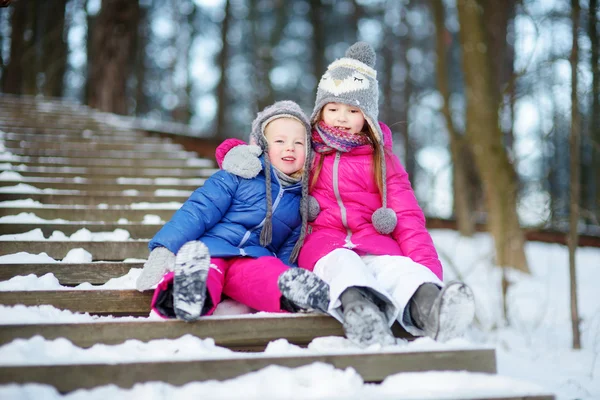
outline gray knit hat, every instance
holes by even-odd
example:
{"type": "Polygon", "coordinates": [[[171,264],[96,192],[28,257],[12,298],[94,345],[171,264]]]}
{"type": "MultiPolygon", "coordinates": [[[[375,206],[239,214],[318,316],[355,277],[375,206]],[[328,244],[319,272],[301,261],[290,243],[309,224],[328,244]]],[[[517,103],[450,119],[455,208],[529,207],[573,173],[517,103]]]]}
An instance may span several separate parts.
{"type": "MultiPolygon", "coordinates": [[[[268,153],[268,144],[264,132],[265,128],[269,122],[279,118],[292,118],[302,123],[306,130],[306,158],[303,169],[303,174],[301,179],[302,187],[302,195],[300,209],[302,220],[302,227],[299,239],[296,244],[290,257],[290,262],[295,262],[298,256],[299,252],[304,240],[307,228],[308,210],[308,185],[312,156],[310,134],[311,130],[309,120],[298,104],[292,101],[279,101],[259,112],[252,124],[252,131],[250,137],[250,143],[258,145],[262,149],[265,154],[268,153]]],[[[264,156],[265,169],[267,210],[265,222],[261,232],[260,241],[262,246],[266,246],[270,244],[272,239],[272,206],[271,179],[271,165],[268,156],[264,156]]]]}
{"type": "MultiPolygon", "coordinates": [[[[384,155],[384,137],[378,122],[378,104],[379,94],[377,76],[375,68],[376,55],[372,47],[367,42],[357,42],[346,51],[345,56],[331,63],[319,82],[314,110],[311,116],[311,123],[317,123],[322,109],[326,104],[333,102],[345,104],[357,107],[361,110],[369,126],[376,134],[376,138],[382,155],[384,155]]],[[[387,207],[386,166],[385,157],[382,157],[381,162],[383,188],[382,199],[382,207],[375,211],[372,216],[372,222],[375,228],[379,233],[388,234],[394,230],[397,220],[395,212],[387,207]]]]}

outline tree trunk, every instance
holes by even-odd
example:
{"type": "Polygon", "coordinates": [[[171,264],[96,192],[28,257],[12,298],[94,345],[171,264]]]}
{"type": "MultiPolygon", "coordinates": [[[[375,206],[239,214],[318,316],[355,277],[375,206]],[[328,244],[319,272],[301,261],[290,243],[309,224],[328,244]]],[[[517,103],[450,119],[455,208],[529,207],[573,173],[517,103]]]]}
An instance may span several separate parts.
{"type": "Polygon", "coordinates": [[[13,11],[11,21],[11,30],[12,28],[9,62],[3,74],[3,91],[7,93],[17,94],[21,93],[21,87],[23,78],[21,65],[25,46],[25,41],[24,37],[26,28],[27,12],[27,4],[23,1],[19,1],[12,5],[13,11]]]}
{"type": "Polygon", "coordinates": [[[495,240],[496,264],[503,267],[512,267],[525,272],[529,272],[524,249],[525,239],[519,224],[517,212],[517,193],[516,174],[508,158],[503,144],[502,135],[499,125],[496,99],[494,95],[494,82],[483,28],[482,9],[476,0],[458,0],[457,4],[462,48],[462,56],[466,90],[467,118],[466,124],[467,137],[475,155],[475,161],[484,184],[489,220],[490,231],[495,240]]]}
{"type": "Polygon", "coordinates": [[[136,59],[134,67],[134,72],[136,84],[135,91],[135,98],[136,100],[135,115],[140,117],[150,111],[148,97],[145,92],[146,74],[147,70],[146,65],[146,46],[150,32],[148,17],[149,8],[145,7],[141,7],[140,10],[138,31],[136,37],[135,49],[136,59]]]}
{"type": "MultiPolygon", "coordinates": [[[[411,65],[407,57],[407,51],[403,50],[401,53],[401,58],[406,70],[404,83],[403,98],[402,104],[398,108],[398,114],[401,122],[400,127],[400,133],[403,138],[405,146],[405,153],[404,157],[405,163],[405,168],[411,181],[414,183],[416,168],[415,150],[410,137],[409,126],[409,117],[410,101],[413,90],[411,76],[411,65]]],[[[411,0],[407,0],[401,14],[401,24],[407,25],[407,34],[400,38],[400,49],[410,49],[412,45],[411,37],[412,33],[408,22],[406,16],[411,7],[411,0]]]]}
{"type": "Polygon", "coordinates": [[[42,41],[42,60],[41,64],[44,75],[43,93],[45,96],[56,97],[62,96],[64,75],[66,70],[68,46],[66,41],[65,32],[65,15],[67,0],[58,0],[42,4],[44,14],[44,27],[42,41]]]}
{"type": "Polygon", "coordinates": [[[472,236],[476,231],[475,226],[476,220],[473,199],[474,199],[473,188],[469,184],[466,160],[471,157],[465,157],[470,151],[463,138],[458,132],[453,122],[450,107],[450,95],[447,58],[447,51],[446,39],[449,34],[445,27],[445,16],[444,3],[434,0],[431,3],[433,10],[436,32],[436,49],[437,59],[436,72],[438,89],[444,100],[442,110],[446,123],[449,136],[450,150],[453,167],[453,189],[454,209],[458,230],[462,236],[472,236]]]}
{"type": "Polygon", "coordinates": [[[130,75],[132,54],[134,54],[134,44],[138,29],[139,13],[139,5],[138,1],[122,0],[104,0],[93,27],[91,47],[93,55],[92,64],[88,66],[90,83],[89,105],[103,111],[124,114],[128,114],[127,93],[127,81],[130,75]]]}
{"type": "Polygon", "coordinates": [[[578,81],[577,73],[579,52],[578,45],[578,34],[580,9],[579,0],[571,0],[572,12],[572,49],[570,57],[571,73],[571,122],[570,145],[570,180],[571,184],[570,199],[570,210],[568,243],[569,251],[570,291],[570,296],[573,342],[573,349],[581,349],[579,323],[580,323],[577,300],[577,282],[575,256],[578,243],[578,233],[580,186],[580,120],[577,89],[578,81]]]}
{"type": "Polygon", "coordinates": [[[228,49],[229,47],[227,37],[230,21],[232,17],[231,6],[231,0],[226,0],[224,7],[225,13],[221,28],[221,34],[222,48],[218,58],[218,65],[221,72],[221,76],[217,88],[217,104],[216,133],[215,138],[221,140],[226,138],[226,105],[228,104],[227,97],[227,71],[228,49]]]}
{"type": "Polygon", "coordinates": [[[325,55],[326,44],[325,41],[326,36],[323,27],[322,19],[323,8],[321,0],[310,0],[310,9],[309,14],[313,30],[312,41],[312,47],[313,51],[312,55],[313,73],[318,86],[321,75],[324,74],[326,66],[325,55]]]}
{"type": "Polygon", "coordinates": [[[598,20],[597,15],[600,11],[599,0],[590,0],[589,5],[589,17],[588,21],[589,33],[589,37],[591,45],[590,61],[592,74],[592,99],[590,125],[590,139],[592,143],[591,180],[591,193],[589,197],[589,202],[587,207],[594,218],[594,224],[600,224],[600,61],[599,57],[600,39],[597,28],[598,20]]]}
{"type": "Polygon", "coordinates": [[[37,94],[37,76],[39,69],[39,55],[38,51],[39,45],[39,36],[38,23],[39,13],[36,2],[25,2],[26,12],[25,38],[23,43],[24,51],[22,55],[20,66],[22,73],[22,83],[20,93],[24,94],[33,95],[37,94]]]}

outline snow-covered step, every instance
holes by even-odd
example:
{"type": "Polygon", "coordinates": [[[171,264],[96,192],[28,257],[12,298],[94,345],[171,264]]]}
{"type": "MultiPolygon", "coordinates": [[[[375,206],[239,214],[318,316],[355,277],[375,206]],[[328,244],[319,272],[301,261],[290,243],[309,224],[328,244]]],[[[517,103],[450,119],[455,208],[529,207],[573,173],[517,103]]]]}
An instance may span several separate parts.
{"type": "MultiPolygon", "coordinates": [[[[437,371],[462,371],[496,373],[495,351],[491,349],[481,350],[459,350],[416,352],[359,352],[347,354],[331,353],[290,356],[270,356],[263,353],[233,353],[226,358],[185,361],[170,361],[105,364],[42,365],[34,366],[8,366],[0,367],[0,383],[22,383],[33,382],[51,385],[61,392],[69,392],[77,389],[88,388],[111,384],[124,388],[128,388],[139,382],[158,381],[168,382],[174,385],[182,385],[188,382],[229,379],[270,366],[276,365],[294,368],[315,363],[326,363],[343,370],[350,367],[360,374],[365,382],[382,382],[387,376],[402,372],[437,371]]],[[[240,398],[245,397],[240,392],[240,398]]]]}
{"type": "MultiPolygon", "coordinates": [[[[17,216],[21,214],[28,213],[22,217],[26,218],[29,214],[33,214],[37,217],[52,222],[61,222],[52,220],[58,219],[75,222],[80,221],[104,221],[110,223],[115,223],[123,219],[134,222],[140,222],[145,220],[147,215],[159,216],[162,221],[168,221],[179,207],[160,208],[152,209],[133,209],[126,206],[106,206],[101,208],[89,206],[49,205],[37,208],[29,207],[0,207],[0,217],[17,216]]],[[[16,222],[5,218],[0,222],[16,222]]]]}
{"type": "Polygon", "coordinates": [[[168,177],[164,178],[128,178],[128,177],[109,179],[88,179],[83,177],[73,178],[50,178],[28,177],[21,177],[18,181],[12,178],[6,179],[0,178],[0,191],[5,191],[1,188],[14,186],[18,183],[25,184],[40,189],[78,190],[98,192],[139,190],[140,191],[154,191],[160,189],[171,189],[191,191],[196,189],[204,183],[205,179],[199,178],[185,178],[181,179],[168,177]]]}
{"type": "Polygon", "coordinates": [[[9,162],[15,164],[25,164],[29,166],[55,166],[59,165],[72,166],[102,166],[137,167],[160,168],[176,168],[192,166],[213,168],[215,164],[212,160],[197,158],[196,156],[185,159],[181,158],[173,159],[126,159],[102,158],[60,157],[43,157],[17,156],[13,155],[10,159],[5,159],[1,162],[9,162]]]}
{"type": "Polygon", "coordinates": [[[44,126],[37,127],[24,125],[18,126],[10,125],[4,125],[0,123],[0,130],[13,133],[35,135],[43,134],[64,135],[62,134],[80,136],[83,132],[87,131],[94,135],[100,136],[109,139],[115,137],[121,137],[134,138],[138,140],[147,138],[145,133],[136,131],[110,128],[87,125],[83,125],[79,127],[73,126],[60,127],[44,126]]]}
{"type": "Polygon", "coordinates": [[[122,151],[118,150],[73,150],[29,148],[15,148],[10,150],[13,155],[20,156],[47,157],[80,157],[103,158],[119,159],[123,158],[138,159],[148,158],[163,159],[187,159],[191,157],[196,157],[196,153],[184,151],[175,151],[167,152],[160,150],[154,150],[144,151],[144,149],[134,150],[129,151],[127,150],[122,151]]]}
{"type": "Polygon", "coordinates": [[[113,232],[118,229],[127,231],[130,239],[147,239],[152,238],[157,231],[161,228],[163,224],[147,223],[123,223],[99,221],[87,221],[89,222],[57,223],[50,222],[46,223],[41,222],[21,223],[17,222],[13,223],[4,223],[0,222],[0,235],[15,235],[27,233],[37,229],[41,230],[44,237],[48,238],[56,231],[60,231],[68,237],[79,231],[85,229],[93,233],[98,232],[113,232]]]}
{"type": "Polygon", "coordinates": [[[143,268],[143,262],[104,262],[82,263],[69,263],[58,262],[54,263],[0,264],[0,281],[6,281],[17,276],[26,276],[31,274],[41,277],[47,274],[52,273],[62,286],[74,286],[84,283],[89,283],[93,285],[100,285],[105,284],[108,280],[121,277],[127,274],[131,268],[143,268]]]}
{"type": "Polygon", "coordinates": [[[12,254],[16,254],[21,252],[35,254],[45,253],[56,260],[60,260],[64,258],[68,252],[74,249],[81,248],[92,254],[92,261],[121,261],[129,258],[146,259],[148,256],[148,240],[112,241],[108,242],[90,241],[55,241],[45,240],[43,241],[5,241],[1,242],[0,251],[0,256],[12,254]]]}
{"type": "Polygon", "coordinates": [[[217,170],[211,169],[194,167],[165,169],[155,168],[88,167],[76,166],[51,166],[47,167],[20,165],[3,167],[0,163],[0,173],[4,171],[17,171],[21,176],[30,177],[43,177],[66,178],[72,178],[80,176],[86,176],[86,178],[98,178],[105,179],[109,178],[126,177],[155,178],[163,177],[184,178],[208,178],[217,170]]]}
{"type": "MultiPolygon", "coordinates": [[[[32,143],[58,142],[62,141],[77,142],[83,143],[91,141],[103,143],[140,143],[140,136],[119,136],[115,135],[108,137],[105,135],[97,135],[93,132],[88,130],[65,130],[60,133],[26,133],[6,132],[0,133],[0,139],[4,139],[6,142],[11,141],[22,141],[32,143]]],[[[168,138],[163,138],[156,136],[146,136],[142,138],[144,143],[167,144],[172,143],[172,139],[168,138]]]]}
{"type": "MultiPolygon", "coordinates": [[[[0,202],[9,201],[14,201],[27,199],[44,204],[65,205],[102,205],[106,204],[117,205],[129,205],[133,203],[160,203],[177,202],[182,203],[188,198],[192,191],[164,190],[159,190],[158,192],[134,191],[130,193],[123,193],[123,191],[113,192],[91,192],[81,191],[76,194],[60,193],[48,193],[12,192],[0,193],[0,202]]],[[[33,212],[36,210],[30,209],[29,212],[33,212]]]]}
{"type": "Polygon", "coordinates": [[[70,152],[77,151],[92,151],[96,152],[119,151],[129,151],[139,153],[145,153],[149,152],[156,153],[163,153],[167,154],[172,152],[177,153],[182,151],[183,147],[179,144],[172,143],[168,144],[158,143],[135,143],[102,141],[98,142],[91,140],[84,142],[72,142],[67,139],[58,142],[42,141],[17,141],[4,139],[4,145],[7,151],[13,152],[20,150],[36,150],[57,151],[57,150],[70,152]]]}
{"type": "Polygon", "coordinates": [[[99,315],[128,316],[145,316],[149,314],[153,291],[140,292],[136,290],[113,290],[101,289],[99,290],[63,290],[15,291],[0,291],[0,304],[8,306],[21,305],[30,306],[51,305],[57,308],[69,310],[73,312],[89,313],[99,315]]]}
{"type": "MultiPolygon", "coordinates": [[[[305,346],[317,337],[332,336],[344,336],[341,324],[332,317],[314,313],[308,314],[271,314],[261,313],[230,316],[215,316],[203,317],[192,323],[177,320],[131,321],[121,322],[117,321],[61,324],[56,323],[38,324],[0,325],[0,346],[19,338],[26,339],[38,335],[50,340],[64,337],[79,347],[87,348],[99,343],[111,345],[118,344],[134,339],[144,342],[159,339],[175,339],[187,334],[202,338],[213,338],[217,345],[238,350],[262,350],[271,341],[283,338],[294,345],[305,346]]],[[[396,324],[393,330],[396,337],[408,339],[412,337],[396,324]]]]}

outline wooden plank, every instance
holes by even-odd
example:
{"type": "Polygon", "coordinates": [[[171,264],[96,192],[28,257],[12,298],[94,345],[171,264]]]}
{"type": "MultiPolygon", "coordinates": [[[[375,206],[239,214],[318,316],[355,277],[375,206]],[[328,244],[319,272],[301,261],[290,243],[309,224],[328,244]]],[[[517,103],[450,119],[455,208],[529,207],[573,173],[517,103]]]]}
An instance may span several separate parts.
{"type": "MultiPolygon", "coordinates": [[[[111,143],[139,143],[141,135],[131,136],[113,135],[108,137],[105,135],[98,135],[94,133],[85,132],[77,130],[64,130],[63,132],[51,134],[37,133],[25,133],[5,132],[0,136],[6,141],[15,141],[38,142],[42,143],[47,142],[60,142],[64,141],[75,142],[86,142],[91,141],[111,143]]],[[[148,136],[143,138],[145,143],[169,144],[173,141],[169,138],[152,137],[148,136]]]]}
{"type": "Polygon", "coordinates": [[[72,286],[87,282],[96,285],[100,285],[105,283],[110,279],[120,277],[127,274],[131,268],[143,268],[143,262],[129,262],[125,263],[121,262],[99,262],[95,263],[48,263],[26,264],[0,264],[0,281],[4,280],[8,280],[16,276],[22,276],[32,274],[38,276],[42,276],[48,273],[53,273],[62,285],[68,286],[72,286]]]}
{"type": "MultiPolygon", "coordinates": [[[[163,177],[186,178],[206,178],[219,170],[213,169],[193,167],[181,168],[172,168],[168,169],[162,168],[128,168],[92,167],[88,168],[79,166],[37,167],[27,167],[16,170],[20,175],[32,177],[55,177],[72,178],[78,176],[85,176],[91,178],[98,178],[105,179],[119,177],[131,177],[150,178],[163,177]]],[[[13,169],[0,169],[0,172],[13,169]]]]}
{"type": "Polygon", "coordinates": [[[189,165],[200,166],[205,166],[214,167],[215,163],[207,159],[194,159],[191,162],[190,158],[184,159],[130,159],[124,158],[117,161],[113,158],[106,158],[98,157],[94,158],[70,157],[44,157],[18,156],[18,161],[13,161],[13,163],[24,163],[28,165],[38,165],[42,166],[65,165],[88,166],[113,166],[118,163],[119,167],[142,167],[163,168],[184,167],[189,165]]]}
{"type": "Polygon", "coordinates": [[[79,150],[45,149],[28,149],[16,148],[11,150],[12,154],[20,156],[32,156],[55,157],[78,157],[122,159],[122,158],[141,159],[153,158],[154,159],[185,159],[196,156],[196,154],[184,151],[172,151],[168,152],[162,151],[123,151],[115,150],[107,151],[95,150],[91,151],[79,150]]]}
{"type": "Polygon", "coordinates": [[[71,311],[101,315],[130,316],[145,316],[149,315],[153,291],[139,292],[135,290],[62,290],[60,291],[14,291],[0,292],[0,304],[11,306],[19,304],[28,306],[51,305],[60,309],[67,309],[71,311]]]}
{"type": "Polygon", "coordinates": [[[175,201],[183,203],[188,198],[192,191],[190,191],[182,195],[172,196],[163,196],[155,195],[154,192],[139,191],[135,196],[123,194],[121,191],[117,192],[82,191],[78,194],[46,193],[20,193],[16,192],[6,193],[0,193],[0,201],[11,201],[23,199],[31,199],[39,202],[43,204],[68,205],[95,205],[100,204],[123,205],[129,205],[134,202],[163,203],[175,201]]]}
{"type": "Polygon", "coordinates": [[[0,367],[0,384],[13,383],[22,384],[32,382],[51,385],[61,392],[67,392],[79,389],[88,389],[103,385],[114,384],[122,388],[131,388],[136,382],[161,381],[176,385],[182,385],[190,382],[212,380],[226,380],[273,365],[294,368],[318,362],[330,364],[339,369],[354,368],[362,377],[365,382],[380,382],[388,376],[399,372],[442,371],[463,371],[489,373],[496,373],[495,351],[489,348],[481,350],[448,351],[381,353],[367,353],[336,355],[318,355],[275,357],[260,356],[249,354],[238,358],[172,362],[157,362],[114,364],[90,364],[39,366],[20,366],[0,367]]]}
{"type": "Polygon", "coordinates": [[[39,217],[47,220],[62,219],[75,222],[82,221],[94,221],[99,222],[104,221],[116,223],[119,219],[124,218],[132,222],[139,222],[143,221],[145,215],[158,215],[162,220],[168,221],[178,209],[140,209],[122,208],[118,209],[112,208],[108,208],[104,209],[95,207],[77,206],[73,207],[67,206],[48,206],[36,208],[28,207],[0,207],[0,217],[7,216],[17,215],[21,213],[32,213],[39,217]]]}
{"type": "Polygon", "coordinates": [[[46,253],[51,257],[57,260],[64,258],[70,250],[77,248],[82,248],[91,253],[94,261],[121,261],[128,258],[135,258],[146,259],[149,253],[147,247],[149,240],[138,240],[136,241],[115,241],[105,242],[83,241],[3,241],[0,250],[0,255],[15,254],[21,252],[25,252],[33,254],[46,253]]]}
{"type": "Polygon", "coordinates": [[[121,152],[125,151],[139,153],[157,153],[161,154],[170,153],[180,153],[183,149],[183,145],[174,143],[162,144],[141,142],[139,139],[137,142],[113,142],[106,140],[99,142],[89,140],[86,142],[72,142],[64,140],[58,142],[38,141],[24,141],[8,140],[4,139],[5,148],[10,152],[20,149],[26,150],[49,151],[54,151],[58,150],[71,152],[74,151],[82,151],[86,152],[90,151],[101,152],[121,152]]]}
{"type": "Polygon", "coordinates": [[[153,237],[164,224],[154,224],[132,223],[125,224],[113,223],[104,223],[102,220],[97,222],[67,223],[0,223],[0,235],[25,233],[36,229],[40,229],[45,237],[49,237],[55,231],[60,231],[69,236],[78,231],[84,228],[92,232],[111,232],[117,229],[123,229],[129,232],[131,239],[149,239],[153,237]]]}
{"type": "MultiPolygon", "coordinates": [[[[160,339],[175,339],[187,334],[202,338],[213,338],[217,345],[238,350],[263,350],[269,342],[284,337],[288,342],[301,346],[307,346],[315,337],[330,336],[344,336],[343,329],[340,323],[331,316],[312,314],[273,314],[269,316],[248,315],[242,316],[215,316],[203,317],[192,323],[175,320],[153,321],[44,324],[0,325],[0,345],[8,343],[18,338],[26,339],[38,335],[50,340],[63,337],[80,347],[87,348],[99,343],[114,345],[133,339],[145,342],[160,339]]],[[[398,337],[409,339],[413,337],[396,324],[393,333],[398,337]]]]}
{"type": "Polygon", "coordinates": [[[77,182],[72,179],[62,179],[62,181],[54,180],[50,178],[28,178],[26,177],[19,181],[8,180],[0,180],[0,187],[10,187],[22,183],[41,189],[73,190],[92,191],[123,191],[128,190],[153,191],[162,189],[185,190],[193,191],[203,184],[191,183],[157,184],[149,184],[127,183],[120,184],[116,183],[107,183],[103,184],[91,182],[77,182]]]}

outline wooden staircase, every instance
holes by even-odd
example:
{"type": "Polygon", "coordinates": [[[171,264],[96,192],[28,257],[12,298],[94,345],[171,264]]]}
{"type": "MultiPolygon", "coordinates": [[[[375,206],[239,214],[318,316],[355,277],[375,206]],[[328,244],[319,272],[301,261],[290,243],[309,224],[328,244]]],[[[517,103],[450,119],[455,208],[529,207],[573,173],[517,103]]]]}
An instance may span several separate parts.
{"type": "MultiPolygon", "coordinates": [[[[188,151],[168,138],[135,129],[130,120],[124,121],[73,103],[0,95],[0,140],[4,147],[0,160],[0,235],[14,235],[40,229],[46,239],[56,230],[70,235],[83,228],[95,233],[125,229],[131,237],[123,241],[90,241],[8,240],[0,241],[0,256],[25,252],[32,254],[44,253],[57,260],[62,260],[71,249],[84,248],[93,255],[93,261],[86,263],[24,263],[0,264],[0,282],[19,275],[53,273],[62,285],[73,286],[86,282],[97,285],[127,274],[131,268],[141,268],[148,255],[147,242],[186,198],[214,172],[214,163],[188,151]],[[11,217],[23,213],[31,213],[45,221],[23,222],[11,217]],[[148,224],[145,219],[148,214],[155,216],[148,224]],[[14,202],[29,199],[28,205],[14,202]],[[145,203],[155,203],[151,209],[145,203]],[[132,258],[140,261],[124,262],[132,258]]],[[[150,320],[80,323],[0,325],[0,346],[17,339],[40,335],[47,339],[66,338],[76,345],[85,348],[98,344],[118,344],[130,339],[145,341],[157,339],[175,339],[187,334],[203,338],[213,338],[216,344],[239,352],[236,357],[224,359],[145,363],[12,366],[0,361],[0,384],[33,382],[50,384],[62,392],[111,384],[126,388],[140,382],[160,380],[178,385],[194,381],[231,378],[272,365],[295,367],[319,361],[341,368],[352,367],[368,382],[378,382],[397,372],[441,370],[459,370],[490,373],[496,373],[495,351],[488,349],[417,352],[382,352],[276,357],[247,351],[262,351],[269,342],[283,337],[292,344],[305,346],[315,338],[323,336],[344,336],[340,324],[331,317],[313,314],[278,316],[260,315],[205,317],[195,323],[150,320]]],[[[100,315],[127,316],[148,316],[152,293],[133,290],[59,290],[55,291],[0,291],[0,305],[51,305],[57,308],[100,315]]],[[[553,395],[512,397],[526,399],[553,399],[553,395]]],[[[395,335],[407,338],[407,333],[395,325],[395,335]]]]}

